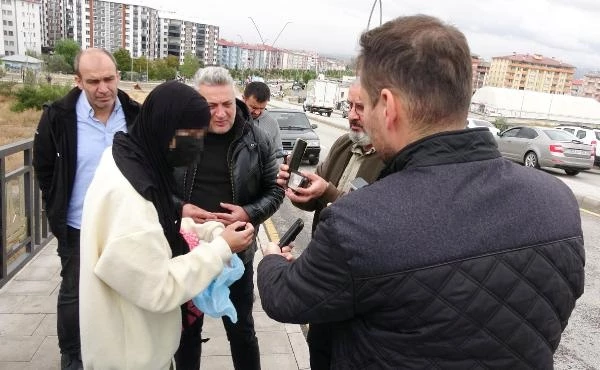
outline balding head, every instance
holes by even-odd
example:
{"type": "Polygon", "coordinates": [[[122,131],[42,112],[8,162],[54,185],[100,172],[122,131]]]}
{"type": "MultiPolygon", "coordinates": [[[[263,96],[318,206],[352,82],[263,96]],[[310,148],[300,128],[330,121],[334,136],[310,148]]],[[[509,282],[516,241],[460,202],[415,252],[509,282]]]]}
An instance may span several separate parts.
{"type": "Polygon", "coordinates": [[[102,55],[109,58],[113,64],[116,71],[117,65],[116,61],[114,57],[111,53],[106,50],[102,48],[87,48],[89,49],[81,50],[76,56],[74,62],[74,69],[76,75],[81,76],[80,67],[81,63],[81,59],[85,57],[96,58],[102,55]]]}

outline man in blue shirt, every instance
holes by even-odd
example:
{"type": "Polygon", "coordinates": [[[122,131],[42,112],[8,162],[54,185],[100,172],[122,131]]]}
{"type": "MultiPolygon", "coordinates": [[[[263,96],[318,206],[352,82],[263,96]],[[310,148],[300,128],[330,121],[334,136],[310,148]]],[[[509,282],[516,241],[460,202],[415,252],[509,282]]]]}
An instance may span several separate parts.
{"type": "Polygon", "coordinates": [[[51,230],[58,240],[58,253],[61,259],[61,274],[62,280],[57,301],[57,331],[61,356],[61,369],[82,369],[80,350],[79,319],[79,255],[80,247],[79,236],[83,203],[87,189],[93,177],[103,151],[112,144],[114,133],[126,130],[133,122],[139,111],[139,104],[118,88],[119,76],[114,57],[104,49],[90,48],[79,53],[75,58],[76,87],[61,99],[45,107],[35,135],[33,164],[42,194],[51,230]]]}

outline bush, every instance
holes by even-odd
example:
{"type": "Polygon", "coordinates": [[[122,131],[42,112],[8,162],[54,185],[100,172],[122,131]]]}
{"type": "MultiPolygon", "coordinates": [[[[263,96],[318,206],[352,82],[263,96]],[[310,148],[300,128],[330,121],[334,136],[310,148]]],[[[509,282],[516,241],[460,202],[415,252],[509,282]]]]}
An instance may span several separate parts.
{"type": "Polygon", "coordinates": [[[507,121],[506,118],[502,117],[497,117],[493,123],[495,127],[499,129],[500,131],[501,132],[509,128],[511,126],[509,126],[507,121]]]}
{"type": "Polygon", "coordinates": [[[11,82],[0,82],[0,95],[5,96],[13,96],[14,94],[14,92],[13,87],[18,83],[14,82],[10,81],[11,82]]]}
{"type": "Polygon", "coordinates": [[[26,85],[14,94],[17,98],[17,102],[10,109],[15,112],[21,112],[27,109],[32,108],[40,111],[45,103],[51,102],[60,98],[67,94],[70,91],[71,87],[64,85],[53,85],[43,84],[41,85],[26,85]]]}

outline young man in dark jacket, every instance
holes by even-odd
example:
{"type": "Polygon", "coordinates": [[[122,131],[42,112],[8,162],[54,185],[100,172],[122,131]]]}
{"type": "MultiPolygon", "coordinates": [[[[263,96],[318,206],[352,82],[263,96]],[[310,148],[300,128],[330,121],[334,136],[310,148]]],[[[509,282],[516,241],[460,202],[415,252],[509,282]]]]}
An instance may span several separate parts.
{"type": "Polygon", "coordinates": [[[61,282],[57,306],[57,331],[61,353],[61,366],[64,370],[81,368],[79,324],[79,234],[83,201],[87,190],[104,149],[112,144],[112,138],[117,131],[125,131],[133,122],[139,111],[139,104],[117,88],[119,77],[115,61],[111,54],[102,49],[90,48],[78,54],[75,61],[76,86],[63,98],[45,107],[35,135],[33,164],[42,194],[51,230],[58,242],[58,253],[61,259],[61,282]]]}
{"type": "MultiPolygon", "coordinates": [[[[204,147],[196,164],[182,171],[176,171],[176,178],[183,203],[183,216],[192,217],[197,224],[214,219],[228,225],[236,221],[251,222],[257,231],[260,224],[276,212],[283,200],[284,190],[275,183],[278,167],[269,139],[263,130],[255,126],[245,104],[235,98],[234,82],[227,70],[221,67],[206,67],[196,74],[196,85],[200,94],[205,97],[211,109],[211,120],[207,134],[204,139],[204,147]]],[[[245,270],[243,276],[230,287],[230,296],[238,315],[238,322],[234,324],[228,317],[223,317],[235,369],[260,369],[260,356],[252,314],[252,308],[254,299],[253,260],[256,249],[256,239],[246,251],[238,254],[244,263],[245,270]]],[[[176,357],[177,369],[199,369],[201,348],[200,335],[203,320],[202,316],[196,321],[195,326],[182,333],[182,340],[176,357]]]]}
{"type": "Polygon", "coordinates": [[[386,166],[377,182],[343,196],[323,211],[311,243],[296,261],[289,263],[276,245],[270,245],[258,268],[258,285],[264,310],[270,317],[283,322],[329,322],[334,326],[331,369],[388,369],[553,368],[553,355],[571,313],[584,288],[584,246],[579,209],[574,196],[565,184],[545,173],[516,165],[502,158],[488,129],[464,129],[471,98],[471,54],[464,35],[457,29],[429,16],[400,17],[361,35],[359,61],[364,111],[364,127],[386,166]]]}

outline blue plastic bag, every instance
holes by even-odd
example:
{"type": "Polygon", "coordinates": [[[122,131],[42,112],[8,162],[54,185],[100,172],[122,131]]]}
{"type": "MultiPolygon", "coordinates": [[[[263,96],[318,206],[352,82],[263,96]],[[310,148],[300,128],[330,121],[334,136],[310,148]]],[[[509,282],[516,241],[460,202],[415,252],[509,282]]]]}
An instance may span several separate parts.
{"type": "Polygon", "coordinates": [[[226,265],[220,275],[215,278],[206,289],[192,299],[195,306],[205,314],[214,318],[218,318],[227,315],[233,323],[237,323],[237,313],[229,296],[230,292],[229,286],[241,278],[244,272],[244,265],[241,259],[234,253],[229,265],[226,265]]]}

